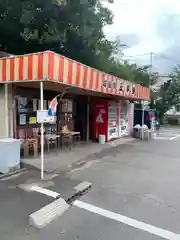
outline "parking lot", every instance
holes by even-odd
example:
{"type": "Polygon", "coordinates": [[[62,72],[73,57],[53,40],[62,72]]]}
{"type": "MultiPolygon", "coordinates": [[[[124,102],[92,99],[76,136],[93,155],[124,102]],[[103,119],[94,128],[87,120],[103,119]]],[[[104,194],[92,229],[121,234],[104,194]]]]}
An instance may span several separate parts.
{"type": "Polygon", "coordinates": [[[28,225],[28,215],[31,211],[42,207],[50,202],[54,201],[53,194],[58,193],[63,197],[60,179],[51,184],[43,187],[51,191],[49,195],[53,192],[52,196],[47,196],[46,193],[38,192],[23,193],[22,189],[13,189],[6,208],[6,204],[3,205],[3,216],[1,215],[1,221],[0,234],[4,229],[4,234],[0,235],[2,240],[11,239],[17,240],[21,239],[26,240],[42,240],[50,239],[54,240],[65,239],[71,240],[78,239],[82,240],[87,239],[107,240],[112,239],[154,240],[163,239],[176,240],[180,239],[180,190],[179,186],[180,178],[180,152],[179,148],[180,142],[180,137],[172,138],[179,134],[179,129],[161,129],[160,136],[165,136],[167,141],[163,141],[160,139],[149,141],[134,141],[125,145],[116,147],[106,152],[106,155],[98,156],[88,160],[89,162],[81,167],[72,171],[66,173],[66,177],[74,184],[83,181],[88,181],[92,183],[92,190],[77,200],[73,202],[71,207],[62,216],[51,223],[43,229],[38,230],[28,225]],[[22,213],[18,213],[13,206],[13,201],[18,207],[23,206],[22,213]],[[13,218],[15,212],[19,221],[13,218]],[[18,205],[18,195],[21,202],[18,205]],[[9,212],[10,207],[15,210],[9,212]],[[16,191],[15,199],[12,198],[16,191]],[[9,219],[5,218],[8,213],[9,219]],[[8,229],[12,229],[7,233],[8,229]]]}

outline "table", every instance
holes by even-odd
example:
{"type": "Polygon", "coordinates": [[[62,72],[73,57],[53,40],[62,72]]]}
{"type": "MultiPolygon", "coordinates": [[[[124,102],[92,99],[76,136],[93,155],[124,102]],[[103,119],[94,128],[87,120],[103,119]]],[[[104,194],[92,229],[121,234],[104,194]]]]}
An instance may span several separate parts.
{"type": "Polygon", "coordinates": [[[59,136],[61,135],[51,134],[46,134],[45,137],[46,139],[51,140],[51,139],[54,140],[61,137],[59,136]]]}
{"type": "Polygon", "coordinates": [[[71,137],[75,137],[76,139],[74,140],[77,140],[78,137],[78,140],[80,140],[81,135],[80,137],[80,132],[72,131],[68,132],[73,136],[71,137]]]}
{"type": "Polygon", "coordinates": [[[57,139],[60,138],[60,135],[52,134],[46,134],[45,137],[46,143],[47,141],[48,153],[50,149],[50,145],[53,144],[57,147],[58,147],[58,144],[57,139]]]}

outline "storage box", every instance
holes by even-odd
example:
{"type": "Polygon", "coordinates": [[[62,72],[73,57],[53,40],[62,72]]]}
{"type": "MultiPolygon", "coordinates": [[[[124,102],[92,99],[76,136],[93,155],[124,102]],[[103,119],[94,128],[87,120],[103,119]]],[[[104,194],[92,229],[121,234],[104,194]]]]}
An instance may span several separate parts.
{"type": "Polygon", "coordinates": [[[6,138],[8,139],[0,139],[0,173],[1,173],[5,174],[20,168],[20,140],[16,139],[10,139],[6,138]]]}

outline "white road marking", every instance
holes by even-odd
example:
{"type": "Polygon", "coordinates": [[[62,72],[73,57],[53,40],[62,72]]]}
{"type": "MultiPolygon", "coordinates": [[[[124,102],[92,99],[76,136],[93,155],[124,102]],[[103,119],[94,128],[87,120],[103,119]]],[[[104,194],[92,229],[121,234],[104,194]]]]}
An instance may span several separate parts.
{"type": "MultiPolygon", "coordinates": [[[[165,239],[172,240],[180,240],[180,235],[169,231],[164,229],[159,228],[154,226],[128,217],[120,214],[115,213],[105,209],[83,202],[79,200],[75,200],[73,203],[73,205],[77,207],[88,211],[94,213],[112,220],[116,221],[141,230],[160,237],[165,239]]],[[[56,192],[37,186],[32,186],[30,190],[35,191],[52,197],[55,198],[59,196],[60,196],[60,194],[56,192]]]]}
{"type": "Polygon", "coordinates": [[[176,136],[170,138],[170,140],[173,140],[179,137],[180,137],[180,135],[176,135],[176,136]]]}
{"type": "Polygon", "coordinates": [[[180,128],[171,128],[167,129],[165,128],[161,128],[160,131],[167,132],[180,132],[180,128]]]}
{"type": "Polygon", "coordinates": [[[43,188],[38,186],[31,186],[31,191],[35,191],[41,193],[45,195],[52,196],[50,197],[56,198],[60,196],[60,194],[56,192],[52,191],[48,189],[43,188]]]}
{"type": "Polygon", "coordinates": [[[160,132],[157,136],[156,135],[154,139],[157,140],[173,140],[179,137],[180,137],[180,134],[170,133],[169,134],[160,132]]]}
{"type": "Polygon", "coordinates": [[[23,172],[18,172],[8,176],[3,175],[5,176],[1,179],[0,180],[1,181],[6,181],[7,180],[16,178],[23,174],[27,173],[29,171],[21,171],[23,172]]]}
{"type": "Polygon", "coordinates": [[[91,212],[105,217],[109,219],[117,221],[140,230],[145,231],[151,234],[161,237],[165,239],[172,240],[180,240],[180,235],[151,225],[145,223],[116,213],[100,208],[84,202],[77,200],[75,201],[74,201],[73,205],[79,208],[84,209],[91,212]]]}
{"type": "Polygon", "coordinates": [[[176,136],[177,134],[178,133],[173,133],[169,132],[171,133],[160,132],[159,134],[161,135],[170,136],[176,136]]]}
{"type": "Polygon", "coordinates": [[[168,137],[163,137],[157,136],[153,139],[158,140],[170,140],[170,138],[168,137]]]}

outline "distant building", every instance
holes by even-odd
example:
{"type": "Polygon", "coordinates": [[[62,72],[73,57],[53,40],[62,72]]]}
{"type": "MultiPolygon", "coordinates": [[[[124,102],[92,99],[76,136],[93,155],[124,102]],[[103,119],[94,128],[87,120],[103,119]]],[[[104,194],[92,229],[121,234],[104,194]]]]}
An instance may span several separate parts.
{"type": "Polygon", "coordinates": [[[160,86],[164,83],[169,80],[169,76],[167,75],[161,74],[163,75],[161,75],[157,78],[156,85],[155,83],[152,87],[153,91],[158,92],[159,92],[160,88],[160,86]]]}
{"type": "MultiPolygon", "coordinates": [[[[174,106],[169,110],[164,114],[168,117],[175,118],[180,118],[180,104],[176,104],[178,105],[174,106]]],[[[157,93],[157,96],[160,89],[160,86],[164,83],[169,80],[169,77],[166,75],[161,75],[158,79],[156,84],[153,86],[152,87],[153,91],[157,93]]]]}
{"type": "Polygon", "coordinates": [[[180,104],[179,104],[175,106],[174,106],[169,110],[166,112],[166,115],[169,117],[175,117],[180,118],[180,104]]]}
{"type": "Polygon", "coordinates": [[[15,56],[11,54],[3,51],[0,51],[0,58],[8,57],[15,56]]]}

